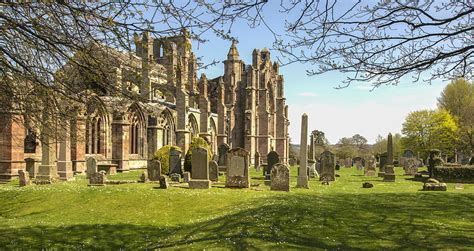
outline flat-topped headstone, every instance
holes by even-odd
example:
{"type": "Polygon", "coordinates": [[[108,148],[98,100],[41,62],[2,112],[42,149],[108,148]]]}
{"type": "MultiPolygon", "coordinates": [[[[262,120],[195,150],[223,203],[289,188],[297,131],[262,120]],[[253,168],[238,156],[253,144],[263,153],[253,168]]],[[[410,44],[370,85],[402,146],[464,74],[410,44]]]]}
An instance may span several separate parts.
{"type": "Polygon", "coordinates": [[[206,189],[210,188],[211,184],[209,177],[209,159],[208,150],[204,148],[199,147],[192,150],[192,156],[191,163],[192,167],[191,174],[191,179],[189,182],[189,188],[196,189],[206,189]]]}
{"type": "Polygon", "coordinates": [[[90,178],[92,174],[94,174],[98,172],[97,163],[97,159],[94,157],[88,157],[86,160],[86,177],[89,178],[90,178]]]}
{"type": "Polygon", "coordinates": [[[321,155],[320,159],[321,163],[321,167],[320,180],[323,181],[335,181],[335,159],[334,154],[329,151],[325,150],[321,155]]]}
{"type": "Polygon", "coordinates": [[[178,174],[182,174],[182,162],[181,164],[182,153],[181,151],[177,149],[171,148],[169,152],[169,173],[171,174],[175,173],[178,174]]]}
{"type": "Polygon", "coordinates": [[[227,166],[227,162],[226,164],[227,158],[227,154],[230,149],[229,145],[225,143],[224,143],[220,145],[219,144],[218,151],[218,165],[221,166],[227,166]]]}
{"type": "Polygon", "coordinates": [[[267,155],[267,166],[264,174],[266,180],[270,180],[270,174],[272,167],[276,164],[280,162],[279,156],[277,152],[273,151],[270,151],[267,155]]]}
{"type": "Polygon", "coordinates": [[[227,155],[228,161],[227,159],[228,166],[226,174],[226,187],[243,188],[250,188],[249,163],[249,152],[244,149],[240,148],[234,148],[229,151],[227,155]]]}
{"type": "Polygon", "coordinates": [[[148,179],[151,181],[159,181],[159,180],[161,176],[161,163],[159,160],[153,159],[152,160],[148,160],[147,165],[148,179]]]}
{"type": "Polygon", "coordinates": [[[209,163],[209,179],[214,182],[217,182],[219,177],[218,165],[216,161],[211,160],[209,163]]]}
{"type": "Polygon", "coordinates": [[[289,167],[284,164],[278,163],[273,166],[271,173],[271,184],[270,186],[272,191],[290,191],[290,171],[289,167]]]}
{"type": "Polygon", "coordinates": [[[26,186],[31,184],[30,177],[28,171],[20,170],[18,171],[19,177],[19,186],[21,187],[26,186]]]}

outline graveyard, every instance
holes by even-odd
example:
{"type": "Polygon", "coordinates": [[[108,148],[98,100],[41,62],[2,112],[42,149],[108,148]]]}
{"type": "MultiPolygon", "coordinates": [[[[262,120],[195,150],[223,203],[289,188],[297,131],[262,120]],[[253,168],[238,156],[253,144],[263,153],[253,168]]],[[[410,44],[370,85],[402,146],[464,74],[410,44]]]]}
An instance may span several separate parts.
{"type": "MultiPolygon", "coordinates": [[[[189,189],[173,185],[168,189],[155,189],[157,184],[147,183],[112,185],[100,187],[88,187],[85,176],[80,176],[74,181],[46,186],[29,186],[20,188],[16,182],[0,186],[1,206],[0,246],[7,249],[23,248],[72,249],[156,249],[204,249],[241,247],[251,249],[301,249],[310,248],[373,249],[430,248],[434,249],[455,247],[466,250],[474,245],[474,232],[472,203],[474,199],[474,184],[465,184],[463,190],[455,189],[455,184],[448,184],[448,192],[421,192],[422,183],[404,175],[402,169],[396,166],[397,182],[393,183],[382,182],[383,178],[363,176],[363,172],[354,168],[342,168],[337,172],[337,181],[328,186],[322,185],[318,179],[309,179],[309,189],[296,189],[297,167],[293,166],[291,170],[291,189],[290,193],[272,191],[265,185],[261,173],[251,168],[251,185],[249,189],[226,189],[222,181],[207,189],[189,189]],[[373,183],[374,187],[370,189],[361,188],[361,184],[367,181],[373,183]]],[[[140,170],[119,174],[113,178],[135,181],[139,178],[140,170]]]]}

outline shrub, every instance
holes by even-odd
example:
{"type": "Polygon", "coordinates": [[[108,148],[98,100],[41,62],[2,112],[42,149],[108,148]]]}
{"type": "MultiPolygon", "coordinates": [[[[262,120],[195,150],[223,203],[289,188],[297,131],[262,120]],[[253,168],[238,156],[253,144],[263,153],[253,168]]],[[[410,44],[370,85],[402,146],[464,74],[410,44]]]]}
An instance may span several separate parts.
{"type": "Polygon", "coordinates": [[[192,158],[192,150],[199,147],[204,148],[206,148],[208,151],[208,157],[210,161],[212,156],[211,154],[211,150],[209,145],[206,141],[206,140],[200,137],[196,137],[192,139],[192,140],[188,150],[185,156],[184,165],[184,170],[187,172],[191,172],[192,168],[191,160],[192,158]]]}
{"type": "Polygon", "coordinates": [[[444,166],[434,167],[434,176],[436,179],[440,179],[444,181],[457,181],[470,182],[474,182],[474,166],[449,167],[444,166]]]}
{"type": "Polygon", "coordinates": [[[171,149],[175,149],[181,151],[181,150],[178,146],[174,146],[166,145],[164,146],[155,152],[154,157],[154,159],[159,160],[161,164],[161,173],[166,175],[169,174],[169,168],[170,170],[169,163],[169,153],[171,149]]]}

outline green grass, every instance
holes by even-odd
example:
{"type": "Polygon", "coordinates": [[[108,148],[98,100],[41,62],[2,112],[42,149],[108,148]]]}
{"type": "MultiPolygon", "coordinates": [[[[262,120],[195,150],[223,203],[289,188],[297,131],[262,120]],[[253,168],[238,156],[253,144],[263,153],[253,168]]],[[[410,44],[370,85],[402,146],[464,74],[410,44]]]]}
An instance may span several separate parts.
{"type": "MultiPolygon", "coordinates": [[[[343,168],[337,181],[328,186],[321,185],[319,181],[311,180],[309,189],[295,189],[296,168],[292,167],[292,192],[274,192],[264,185],[260,172],[252,171],[252,182],[255,186],[250,189],[225,189],[222,184],[207,190],[196,190],[174,187],[167,190],[155,189],[156,184],[127,184],[102,187],[88,187],[84,176],[79,176],[76,181],[19,188],[17,180],[0,186],[0,249],[52,249],[191,249],[345,249],[461,249],[472,250],[474,246],[474,184],[465,184],[463,190],[454,190],[454,184],[448,184],[448,192],[421,192],[422,183],[399,175],[395,183],[382,183],[382,178],[362,176],[362,171],[343,168]],[[364,190],[361,186],[364,181],[373,182],[374,188],[364,190]]],[[[136,180],[143,170],[116,175],[113,179],[127,179],[136,180]]],[[[397,168],[397,174],[404,172],[397,168]]]]}

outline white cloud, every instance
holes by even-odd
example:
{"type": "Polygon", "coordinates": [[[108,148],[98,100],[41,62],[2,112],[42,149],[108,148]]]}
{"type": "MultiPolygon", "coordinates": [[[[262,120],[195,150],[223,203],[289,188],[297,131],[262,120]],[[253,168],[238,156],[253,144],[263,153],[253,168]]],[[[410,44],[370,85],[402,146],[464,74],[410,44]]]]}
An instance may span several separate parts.
{"type": "Polygon", "coordinates": [[[311,97],[315,97],[320,96],[316,93],[312,92],[302,92],[297,94],[298,96],[311,97]]]}

